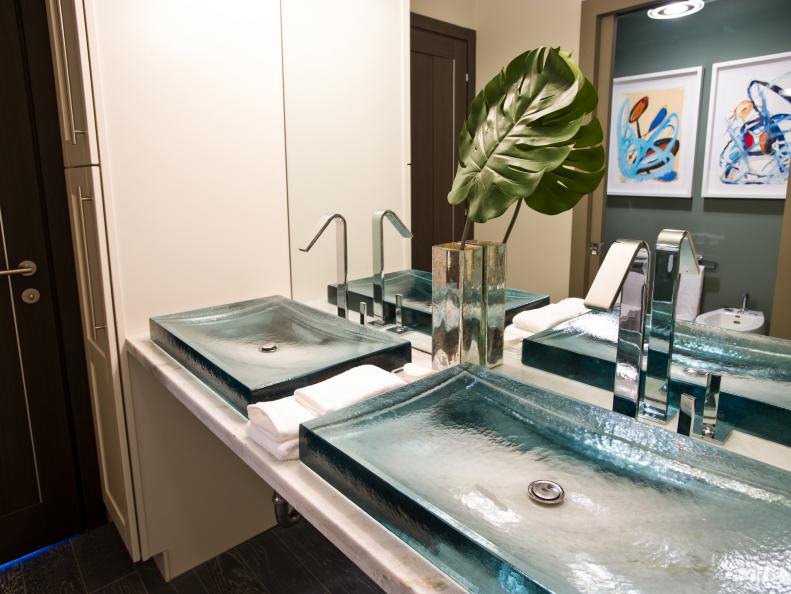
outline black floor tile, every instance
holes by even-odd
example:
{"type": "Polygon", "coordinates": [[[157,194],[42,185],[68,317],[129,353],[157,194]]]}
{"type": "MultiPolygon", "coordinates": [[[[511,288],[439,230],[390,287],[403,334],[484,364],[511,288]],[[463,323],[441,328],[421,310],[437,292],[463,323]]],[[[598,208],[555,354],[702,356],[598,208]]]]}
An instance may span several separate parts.
{"type": "Polygon", "coordinates": [[[148,594],[174,594],[176,591],[170,583],[165,582],[158,568],[151,558],[147,561],[137,564],[137,570],[140,575],[144,585],[148,594]]]}
{"type": "Polygon", "coordinates": [[[91,594],[146,594],[146,589],[139,573],[135,570],[130,574],[103,587],[91,594]]]}
{"type": "Polygon", "coordinates": [[[24,561],[21,565],[27,594],[58,594],[85,593],[85,587],[79,572],[77,562],[69,541],[24,561]]]}
{"type": "Polygon", "coordinates": [[[244,563],[237,551],[232,549],[198,566],[195,571],[202,584],[210,594],[269,594],[254,574],[244,563]]]}
{"type": "Polygon", "coordinates": [[[239,545],[236,549],[245,563],[255,574],[267,590],[272,594],[305,594],[326,593],[327,591],[291,551],[285,547],[281,539],[277,535],[278,528],[273,528],[239,545]]]}
{"type": "Polygon", "coordinates": [[[183,574],[172,579],[168,584],[179,594],[207,594],[207,590],[203,586],[194,569],[183,574]]]}
{"type": "Polygon", "coordinates": [[[88,592],[94,591],[131,573],[136,568],[115,528],[112,524],[108,524],[72,539],[72,545],[88,592]]]}
{"type": "Polygon", "coordinates": [[[289,528],[277,530],[276,535],[302,562],[331,594],[373,594],[383,592],[372,580],[346,557],[319,532],[307,522],[303,521],[289,528]]]}
{"type": "Polygon", "coordinates": [[[0,594],[25,594],[25,589],[22,568],[19,564],[15,564],[4,570],[0,571],[0,594]]]}

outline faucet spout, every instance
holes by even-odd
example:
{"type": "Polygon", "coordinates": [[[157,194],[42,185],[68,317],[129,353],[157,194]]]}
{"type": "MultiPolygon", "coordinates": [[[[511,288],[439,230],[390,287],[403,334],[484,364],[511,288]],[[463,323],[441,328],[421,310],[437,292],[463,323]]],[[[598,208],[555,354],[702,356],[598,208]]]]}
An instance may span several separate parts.
{"type": "Polygon", "coordinates": [[[336,268],[337,290],[337,312],[339,317],[346,318],[347,314],[348,271],[347,236],[347,226],[345,218],[340,213],[324,214],[320,219],[309,243],[303,248],[298,248],[303,252],[308,253],[330,224],[335,220],[336,234],[336,268]]]}
{"type": "Polygon", "coordinates": [[[665,422],[674,416],[678,410],[680,395],[672,388],[671,375],[676,306],[681,273],[699,274],[698,259],[693,241],[688,231],[665,229],[658,235],[654,258],[651,309],[651,319],[648,346],[644,415],[656,420],[665,422]]]}
{"type": "Polygon", "coordinates": [[[383,239],[385,218],[389,221],[403,238],[408,239],[412,238],[412,234],[396,213],[390,210],[374,212],[372,219],[373,272],[373,324],[382,325],[392,322],[392,315],[388,316],[385,311],[384,302],[385,290],[384,267],[384,252],[383,239]]]}
{"type": "Polygon", "coordinates": [[[620,292],[621,296],[613,403],[613,410],[636,419],[643,402],[644,393],[642,377],[642,364],[648,285],[650,277],[650,250],[646,242],[634,240],[618,240],[611,246],[585,299],[585,305],[592,309],[611,312],[620,292]]]}

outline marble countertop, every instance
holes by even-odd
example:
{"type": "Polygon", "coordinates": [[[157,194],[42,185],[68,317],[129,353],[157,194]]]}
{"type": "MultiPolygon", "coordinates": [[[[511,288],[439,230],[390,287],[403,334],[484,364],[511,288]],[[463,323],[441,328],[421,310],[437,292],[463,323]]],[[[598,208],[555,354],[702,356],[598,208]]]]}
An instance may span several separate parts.
{"type": "MultiPolygon", "coordinates": [[[[387,592],[404,593],[441,592],[445,593],[466,592],[461,586],[390,532],[299,461],[278,461],[247,437],[245,429],[247,419],[151,341],[147,335],[127,340],[127,352],[143,365],[189,410],[215,435],[346,555],[387,592]]],[[[612,396],[609,392],[522,365],[518,349],[506,349],[504,364],[496,370],[509,376],[570,397],[606,408],[611,406],[612,396]]],[[[787,470],[791,472],[791,449],[735,430],[723,447],[729,450],[787,470]]],[[[426,352],[414,349],[413,363],[430,367],[430,357],[426,352]]],[[[676,418],[663,427],[675,431],[676,418]]]]}

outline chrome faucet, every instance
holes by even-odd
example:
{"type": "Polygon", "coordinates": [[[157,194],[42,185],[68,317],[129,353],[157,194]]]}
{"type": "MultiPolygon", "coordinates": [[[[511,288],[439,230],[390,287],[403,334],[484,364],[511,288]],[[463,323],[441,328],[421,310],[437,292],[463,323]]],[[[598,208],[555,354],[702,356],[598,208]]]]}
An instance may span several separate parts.
{"type": "Polygon", "coordinates": [[[299,249],[307,254],[329,225],[334,220],[336,224],[336,267],[337,289],[337,313],[339,317],[346,319],[347,315],[348,267],[347,242],[347,226],[345,218],[340,213],[326,214],[321,217],[310,241],[304,248],[299,249]]]}
{"type": "Polygon", "coordinates": [[[402,237],[407,239],[412,238],[412,233],[394,212],[390,210],[374,212],[372,219],[373,272],[373,315],[374,319],[371,323],[377,325],[384,325],[393,321],[392,316],[386,315],[384,304],[385,289],[384,266],[383,228],[385,219],[389,220],[402,237]]]}
{"type": "Polygon", "coordinates": [[[621,296],[614,388],[613,410],[636,419],[644,400],[644,387],[641,377],[648,285],[650,278],[650,250],[646,242],[634,240],[618,240],[611,246],[585,299],[585,305],[594,310],[611,311],[620,292],[621,296]]]}
{"type": "Polygon", "coordinates": [[[679,407],[679,396],[672,388],[671,375],[675,322],[675,314],[681,273],[699,274],[698,260],[694,244],[688,231],[665,229],[658,235],[654,257],[650,331],[649,331],[644,404],[641,414],[655,420],[665,422],[674,416],[679,407]]]}
{"type": "Polygon", "coordinates": [[[741,307],[739,311],[739,313],[744,313],[747,311],[750,297],[749,293],[745,293],[742,298],[742,302],[741,307]]]}

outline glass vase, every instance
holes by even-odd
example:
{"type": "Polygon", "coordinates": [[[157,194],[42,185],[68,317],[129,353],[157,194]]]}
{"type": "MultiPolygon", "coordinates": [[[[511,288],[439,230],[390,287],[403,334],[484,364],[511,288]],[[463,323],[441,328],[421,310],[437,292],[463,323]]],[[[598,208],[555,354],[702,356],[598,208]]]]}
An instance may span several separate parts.
{"type": "Polygon", "coordinates": [[[436,371],[466,362],[480,364],[486,348],[483,315],[482,287],[483,279],[483,247],[468,242],[462,251],[460,243],[455,242],[432,246],[432,366],[436,371]]]}
{"type": "Polygon", "coordinates": [[[506,290],[505,282],[506,266],[506,244],[482,240],[472,240],[468,242],[479,246],[483,249],[482,256],[482,324],[484,351],[480,364],[488,368],[493,368],[503,363],[506,290]]]}

